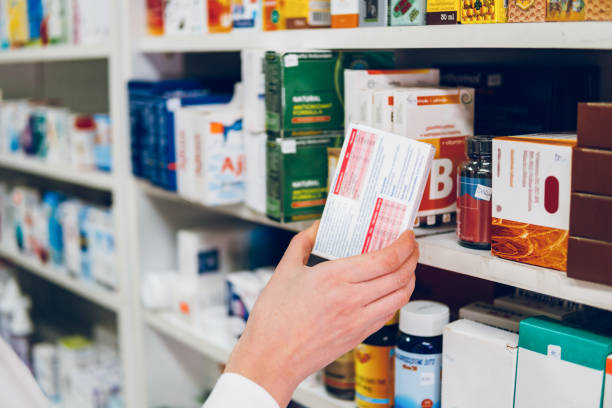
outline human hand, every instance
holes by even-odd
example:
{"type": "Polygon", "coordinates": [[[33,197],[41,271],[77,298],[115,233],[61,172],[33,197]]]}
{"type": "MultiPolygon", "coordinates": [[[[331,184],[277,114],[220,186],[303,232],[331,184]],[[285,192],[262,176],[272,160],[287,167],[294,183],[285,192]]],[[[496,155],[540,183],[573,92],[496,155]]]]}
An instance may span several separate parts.
{"type": "Polygon", "coordinates": [[[239,374],[262,386],[283,407],[287,405],[295,389],[305,378],[329,364],[342,354],[352,349],[392,318],[395,312],[408,302],[415,286],[415,270],[419,254],[413,231],[404,232],[391,246],[375,252],[322,263],[313,267],[305,266],[313,247],[318,227],[317,223],[310,228],[294,237],[271,279],[256,303],[250,316],[244,332],[230,357],[225,371],[239,374]]]}

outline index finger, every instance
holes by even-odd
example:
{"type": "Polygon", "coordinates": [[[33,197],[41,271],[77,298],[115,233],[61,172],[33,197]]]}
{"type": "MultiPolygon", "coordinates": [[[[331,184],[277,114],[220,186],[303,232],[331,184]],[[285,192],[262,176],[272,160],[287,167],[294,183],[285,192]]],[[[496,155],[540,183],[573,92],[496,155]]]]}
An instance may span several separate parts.
{"type": "Polygon", "coordinates": [[[333,270],[345,274],[347,281],[354,283],[368,281],[395,271],[408,260],[416,248],[416,242],[413,230],[407,230],[392,244],[380,250],[373,252],[331,261],[321,264],[324,268],[333,270]]]}

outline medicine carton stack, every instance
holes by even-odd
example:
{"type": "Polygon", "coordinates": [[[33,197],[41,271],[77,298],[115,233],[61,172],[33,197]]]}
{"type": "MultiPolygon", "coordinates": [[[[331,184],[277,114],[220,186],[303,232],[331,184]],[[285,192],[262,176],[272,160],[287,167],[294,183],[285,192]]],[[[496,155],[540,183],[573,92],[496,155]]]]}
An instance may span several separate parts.
{"type": "Polygon", "coordinates": [[[15,48],[27,46],[43,46],[51,44],[74,44],[93,45],[101,43],[109,39],[110,25],[110,14],[111,0],[78,0],[70,1],[54,0],[50,1],[40,0],[11,0],[0,3],[0,49],[15,48]]]}
{"type": "Polygon", "coordinates": [[[77,199],[68,197],[59,192],[49,191],[42,193],[30,187],[17,185],[13,187],[1,182],[0,187],[0,243],[4,249],[11,253],[18,253],[37,260],[42,264],[48,265],[61,273],[67,273],[75,279],[113,289],[117,286],[118,278],[116,274],[114,238],[112,212],[109,208],[89,204],[77,199]]]}
{"type": "Polygon", "coordinates": [[[76,114],[65,108],[58,107],[51,103],[30,100],[0,101],[0,154],[32,157],[58,167],[70,167],[80,170],[87,170],[112,171],[112,142],[110,117],[106,114],[100,114],[88,115],[76,114]]]}

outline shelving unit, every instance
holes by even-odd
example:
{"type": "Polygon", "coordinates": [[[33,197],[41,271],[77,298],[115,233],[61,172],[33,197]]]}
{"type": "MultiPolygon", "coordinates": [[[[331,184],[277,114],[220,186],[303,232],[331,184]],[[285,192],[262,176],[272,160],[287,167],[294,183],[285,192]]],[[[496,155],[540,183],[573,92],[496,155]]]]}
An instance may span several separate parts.
{"type": "Polygon", "coordinates": [[[32,63],[45,62],[68,61],[74,61],[104,59],[109,58],[111,54],[111,46],[107,43],[102,44],[86,45],[51,45],[43,47],[28,47],[17,49],[0,50],[0,64],[32,63]]]}

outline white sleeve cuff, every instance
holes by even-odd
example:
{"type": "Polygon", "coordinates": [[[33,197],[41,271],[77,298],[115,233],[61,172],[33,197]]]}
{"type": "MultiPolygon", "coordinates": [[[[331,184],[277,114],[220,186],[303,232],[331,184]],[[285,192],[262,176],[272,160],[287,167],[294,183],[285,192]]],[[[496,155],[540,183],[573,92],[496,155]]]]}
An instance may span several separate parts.
{"type": "Polygon", "coordinates": [[[202,408],[279,408],[278,404],[270,394],[265,389],[249,379],[238,374],[232,373],[226,373],[221,375],[212,392],[202,408]]]}

